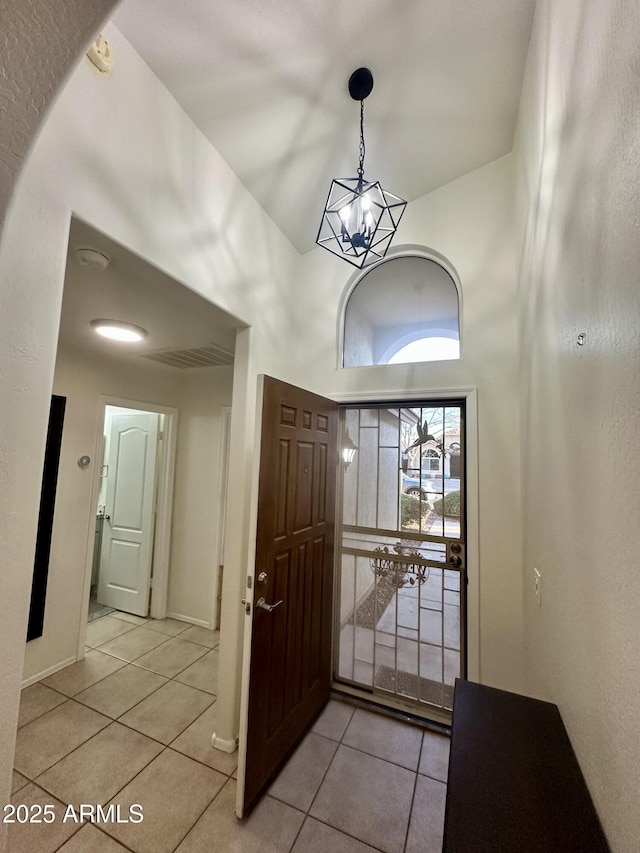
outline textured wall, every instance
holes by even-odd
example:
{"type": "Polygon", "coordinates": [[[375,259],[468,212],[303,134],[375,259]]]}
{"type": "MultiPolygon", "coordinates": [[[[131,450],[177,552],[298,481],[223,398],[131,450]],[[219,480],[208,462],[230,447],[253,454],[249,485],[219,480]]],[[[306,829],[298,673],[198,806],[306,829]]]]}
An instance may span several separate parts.
{"type": "Polygon", "coordinates": [[[0,6],[0,60],[2,72],[0,76],[0,227],[3,220],[16,177],[46,111],[86,45],[90,43],[116,4],[116,0],[4,0],[0,6]]]}
{"type": "MultiPolygon", "coordinates": [[[[4,0],[0,5],[0,237],[7,241],[3,228],[14,185],[26,155],[48,107],[73,66],[115,4],[114,0],[4,0]]],[[[3,662],[0,668],[0,721],[15,721],[24,650],[23,641],[28,589],[18,568],[23,550],[18,543],[23,535],[34,537],[33,515],[37,510],[37,497],[21,505],[10,501],[10,509],[5,516],[4,542],[11,536],[11,542],[3,555],[3,571],[0,580],[0,600],[11,603],[11,608],[3,607],[3,628],[10,640],[4,640],[3,662]]],[[[34,466],[29,465],[8,469],[7,444],[12,441],[11,434],[4,431],[4,418],[0,418],[0,467],[11,482],[4,492],[20,488],[21,481],[36,482],[34,466]]],[[[11,774],[3,769],[12,763],[15,733],[14,724],[0,725],[0,801],[6,801],[11,774]]],[[[15,389],[20,400],[25,389],[23,371],[19,370],[14,374],[2,364],[0,370],[5,384],[15,389]]],[[[30,349],[30,328],[19,328],[18,345],[9,349],[8,358],[12,361],[30,349]]],[[[11,314],[21,292],[10,289],[8,293],[0,295],[0,309],[11,314]]],[[[0,850],[5,845],[5,826],[0,824],[0,850]]],[[[14,279],[19,279],[19,272],[9,266],[6,271],[14,279]]]]}
{"type": "Polygon", "coordinates": [[[640,106],[639,67],[640,6],[633,0],[592,3],[539,0],[523,95],[517,144],[522,238],[521,306],[524,521],[525,526],[524,589],[528,691],[558,703],[615,853],[636,853],[640,837],[640,738],[637,731],[640,718],[640,573],[637,566],[640,549],[640,287],[640,106]],[[535,604],[533,567],[542,572],[542,608],[535,604]],[[587,334],[582,348],[575,343],[579,333],[587,334]]]}

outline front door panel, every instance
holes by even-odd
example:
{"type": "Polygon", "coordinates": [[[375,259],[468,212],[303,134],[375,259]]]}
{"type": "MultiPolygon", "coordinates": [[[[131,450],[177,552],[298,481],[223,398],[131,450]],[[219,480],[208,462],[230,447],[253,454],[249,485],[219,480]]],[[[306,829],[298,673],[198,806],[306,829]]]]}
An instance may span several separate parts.
{"type": "Polygon", "coordinates": [[[245,816],[327,702],[331,684],[331,653],[335,487],[337,460],[337,406],[334,402],[268,377],[264,377],[255,577],[251,610],[252,629],[244,783],[241,811],[245,816]]]}

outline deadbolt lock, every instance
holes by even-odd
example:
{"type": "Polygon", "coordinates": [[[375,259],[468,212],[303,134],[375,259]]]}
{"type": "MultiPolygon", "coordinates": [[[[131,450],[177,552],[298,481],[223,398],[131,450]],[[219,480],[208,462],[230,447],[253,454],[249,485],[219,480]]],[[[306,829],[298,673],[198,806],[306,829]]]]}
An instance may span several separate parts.
{"type": "Polygon", "coordinates": [[[459,542],[450,542],[447,547],[447,562],[450,567],[454,569],[460,569],[464,567],[464,545],[459,542]]]}
{"type": "Polygon", "coordinates": [[[257,578],[257,583],[262,584],[266,583],[268,576],[266,572],[265,571],[261,571],[258,575],[257,578]]]}

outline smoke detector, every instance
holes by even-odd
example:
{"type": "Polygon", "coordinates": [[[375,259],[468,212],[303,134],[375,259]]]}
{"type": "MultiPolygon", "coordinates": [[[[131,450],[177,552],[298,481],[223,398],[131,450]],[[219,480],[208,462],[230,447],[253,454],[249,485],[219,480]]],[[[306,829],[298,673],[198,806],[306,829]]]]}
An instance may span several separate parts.
{"type": "Polygon", "coordinates": [[[90,47],[86,55],[93,68],[105,77],[110,74],[113,68],[113,55],[106,39],[102,35],[98,35],[90,47]]]}
{"type": "Polygon", "coordinates": [[[110,263],[110,258],[104,252],[88,247],[77,247],[74,251],[76,259],[79,265],[86,266],[95,271],[102,272],[107,269],[110,263]]]}

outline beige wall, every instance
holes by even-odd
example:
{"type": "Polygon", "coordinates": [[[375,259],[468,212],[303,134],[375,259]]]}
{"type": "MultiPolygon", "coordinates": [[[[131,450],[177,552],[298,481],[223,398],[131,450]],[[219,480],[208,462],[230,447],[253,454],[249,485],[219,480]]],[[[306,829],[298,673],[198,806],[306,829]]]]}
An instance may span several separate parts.
{"type": "Polygon", "coordinates": [[[102,396],[178,408],[178,434],[167,612],[198,624],[211,625],[215,592],[214,582],[218,564],[220,455],[222,408],[230,404],[232,368],[207,369],[189,378],[144,364],[136,366],[60,348],[58,352],[53,392],[67,397],[56,499],[43,636],[26,644],[24,678],[28,681],[36,680],[77,658],[78,640],[86,616],[85,581],[89,546],[91,550],[90,528],[96,509],[91,500],[102,396]],[[87,469],[78,468],[77,459],[84,454],[93,461],[87,469]]]}
{"type": "Polygon", "coordinates": [[[513,161],[509,155],[407,205],[391,254],[412,246],[424,246],[445,257],[456,271],[461,287],[461,359],[457,361],[337,369],[339,313],[354,280],[351,267],[320,248],[302,257],[298,267],[296,328],[297,372],[293,380],[319,393],[349,395],[356,402],[364,395],[395,392],[401,400],[403,394],[476,387],[478,402],[479,506],[479,566],[473,568],[479,595],[476,617],[480,625],[479,649],[480,677],[485,683],[520,691],[524,683],[522,648],[522,588],[521,573],[518,387],[518,343],[517,336],[513,161]]]}
{"type": "Polygon", "coordinates": [[[231,404],[233,367],[219,367],[190,371],[180,377],[179,420],[167,615],[185,619],[207,627],[213,627],[218,572],[223,533],[220,529],[221,509],[225,479],[224,452],[228,437],[225,431],[225,412],[231,404]]]}
{"type": "Polygon", "coordinates": [[[524,584],[527,691],[558,704],[612,847],[618,853],[636,853],[640,837],[640,739],[637,728],[640,717],[640,575],[638,571],[640,495],[640,341],[640,230],[638,226],[640,162],[638,59],[640,7],[629,0],[601,3],[539,1],[522,100],[517,142],[522,263],[519,294],[523,349],[522,388],[524,531],[524,584]],[[535,605],[533,567],[542,573],[542,607],[535,605]],[[586,335],[583,347],[576,345],[579,333],[586,335]]]}

